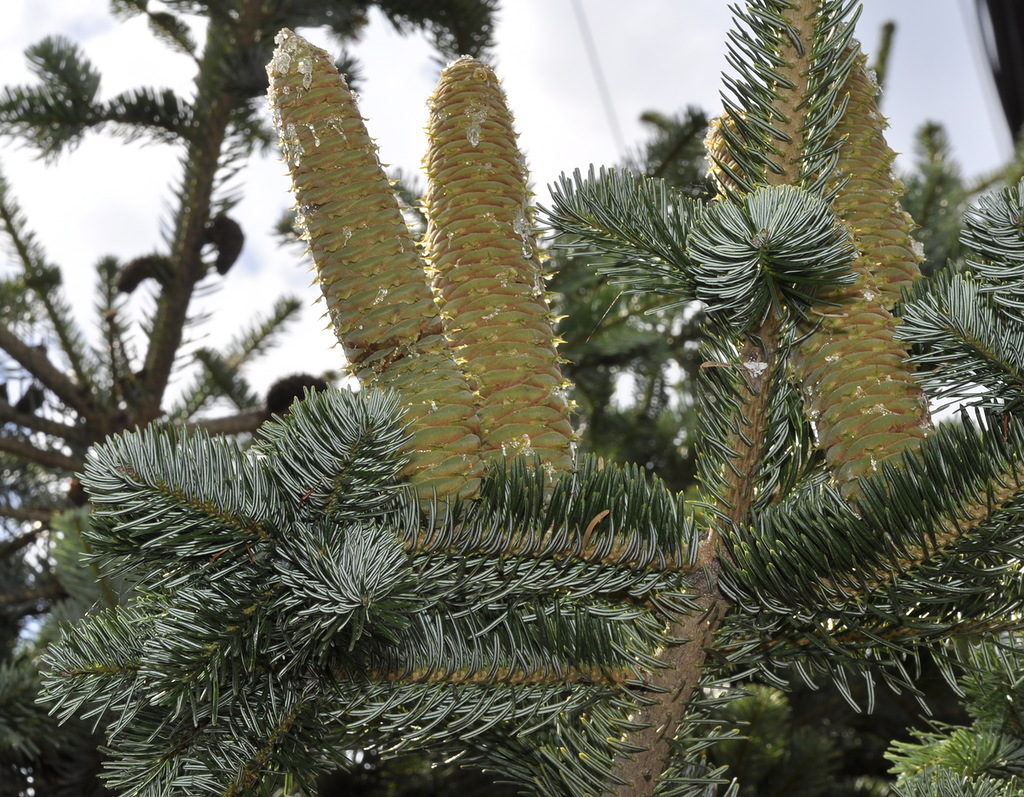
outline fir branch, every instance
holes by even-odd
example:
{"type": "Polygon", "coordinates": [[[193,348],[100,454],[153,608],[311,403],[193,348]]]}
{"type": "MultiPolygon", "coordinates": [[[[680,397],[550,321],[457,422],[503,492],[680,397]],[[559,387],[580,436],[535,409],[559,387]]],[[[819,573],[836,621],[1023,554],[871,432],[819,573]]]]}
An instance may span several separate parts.
{"type": "Polygon", "coordinates": [[[958,628],[968,633],[980,626],[1013,627],[1024,600],[1024,591],[1016,578],[1007,578],[1005,558],[1018,552],[1022,472],[1016,452],[1024,440],[1019,424],[989,430],[966,423],[942,426],[922,447],[919,456],[905,455],[899,468],[887,463],[878,476],[861,481],[862,498],[849,506],[828,486],[800,494],[791,502],[760,514],[753,528],[738,530],[727,539],[734,564],[728,567],[722,588],[748,612],[761,613],[762,629],[775,623],[769,613],[785,623],[796,617],[797,624],[826,623],[827,629],[818,635],[821,643],[841,656],[859,634],[863,645],[902,648],[905,643],[954,634],[958,628]]]}
{"type": "Polygon", "coordinates": [[[601,168],[596,174],[592,167],[585,179],[577,169],[571,180],[563,174],[551,189],[553,208],[546,212],[548,223],[559,232],[577,239],[570,247],[599,255],[615,265],[606,271],[628,291],[661,293],[671,296],[680,304],[696,299],[696,288],[692,273],[693,266],[686,248],[689,232],[700,211],[700,206],[689,197],[674,191],[662,180],[644,179],[621,170],[601,168]]]}
{"type": "Polygon", "coordinates": [[[370,683],[354,681],[340,683],[326,706],[328,727],[357,731],[366,726],[373,727],[384,748],[391,752],[415,747],[428,742],[464,749],[458,735],[480,736],[492,728],[510,737],[530,734],[560,716],[572,717],[591,712],[597,726],[608,734],[605,738],[616,738],[623,725],[620,712],[632,703],[618,688],[603,686],[576,686],[564,683],[510,684],[493,682],[439,686],[431,683],[370,683]]]}
{"type": "Polygon", "coordinates": [[[238,369],[217,353],[208,349],[201,348],[196,350],[195,355],[197,361],[202,364],[209,382],[216,386],[218,392],[225,396],[235,405],[238,410],[248,410],[258,406],[262,403],[259,397],[254,394],[245,379],[238,374],[238,369]]]}
{"type": "Polygon", "coordinates": [[[445,0],[428,6],[399,0],[387,0],[378,5],[399,32],[417,28],[429,34],[435,47],[446,62],[467,55],[480,59],[493,45],[497,0],[484,0],[480,2],[471,2],[467,0],[445,0]]]}
{"type": "Polygon", "coordinates": [[[941,769],[926,768],[921,770],[914,780],[902,783],[893,789],[899,797],[1012,797],[1019,793],[1020,785],[1016,782],[1008,782],[985,775],[972,775],[960,774],[941,769]]]}
{"type": "Polygon", "coordinates": [[[14,405],[0,401],[0,422],[7,423],[63,441],[64,444],[75,447],[85,446],[86,441],[84,428],[80,425],[72,425],[41,416],[37,414],[18,411],[14,405]]]}
{"type": "MultiPolygon", "coordinates": [[[[232,566],[203,569],[168,595],[155,595],[139,608],[152,619],[139,669],[146,680],[145,692],[140,698],[162,712],[161,722],[183,723],[200,731],[207,722],[217,723],[223,714],[234,712],[235,684],[242,680],[255,689],[263,688],[267,675],[309,672],[305,658],[288,666],[294,654],[288,651],[274,603],[282,597],[282,586],[266,563],[243,560],[232,566]]],[[[172,746],[164,752],[175,754],[172,746]]]]}
{"type": "Polygon", "coordinates": [[[825,144],[841,117],[845,105],[838,99],[852,62],[847,49],[858,13],[854,0],[826,0],[808,14],[793,9],[806,7],[783,0],[757,0],[743,13],[737,15],[737,25],[729,32],[727,60],[738,73],[738,78],[725,77],[723,99],[726,122],[716,127],[721,142],[712,149],[714,170],[723,193],[729,194],[734,186],[748,193],[761,184],[792,184],[817,193],[826,182],[834,165],[837,146],[825,144]]]}
{"type": "Polygon", "coordinates": [[[25,51],[31,68],[42,81],[42,86],[6,88],[0,96],[0,120],[5,122],[6,132],[24,137],[36,145],[44,157],[51,159],[78,144],[88,130],[113,124],[116,132],[129,141],[148,134],[160,141],[175,142],[188,139],[191,133],[192,107],[170,90],[137,89],[117,95],[105,103],[97,100],[101,76],[76,44],[62,37],[48,37],[25,51]]]}
{"type": "MultiPolygon", "coordinates": [[[[584,457],[577,472],[547,484],[542,468],[528,468],[523,460],[514,460],[507,471],[493,467],[482,487],[481,498],[450,521],[416,528],[406,539],[420,578],[429,585],[426,589],[440,601],[496,601],[513,594],[525,597],[559,593],[578,601],[586,595],[622,603],[624,616],[637,608],[670,616],[695,608],[689,593],[698,533],[680,498],[672,495],[660,483],[646,484],[635,469],[598,468],[594,459],[584,457]]],[[[610,606],[601,610],[612,616],[618,612],[610,606]]]]}
{"type": "Polygon", "coordinates": [[[97,111],[95,125],[112,125],[115,133],[129,143],[147,135],[159,143],[186,143],[194,133],[195,111],[189,103],[170,89],[137,88],[114,96],[97,111]]]}
{"type": "Polygon", "coordinates": [[[415,580],[399,539],[390,525],[356,521],[347,524],[343,535],[323,524],[307,525],[298,533],[284,539],[278,549],[281,560],[275,569],[288,595],[279,604],[290,616],[284,631],[296,656],[295,662],[331,660],[334,646],[358,652],[365,669],[366,648],[399,649],[412,661],[438,661],[419,652],[404,633],[414,621],[410,616],[425,609],[424,602],[415,590],[415,580]],[[324,557],[324,550],[332,550],[332,556],[324,557]]]}
{"type": "MultiPolygon", "coordinates": [[[[453,251],[474,256],[457,237],[483,199],[461,205],[434,192],[439,295],[452,319],[436,311],[424,265],[416,256],[351,98],[319,52],[286,31],[270,68],[275,111],[333,318],[364,382],[395,389],[311,395],[266,424],[251,450],[174,428],[119,435],[93,451],[85,476],[94,494],[93,562],[108,562],[138,580],[133,602],[94,619],[55,647],[50,691],[61,712],[88,706],[113,735],[112,782],[134,793],[273,791],[281,773],[298,769],[306,782],[345,750],[369,744],[391,751],[430,745],[494,767],[541,794],[704,794],[725,776],[703,756],[719,734],[707,728],[710,695],[757,671],[777,683],[790,671],[810,681],[826,672],[852,703],[851,673],[873,677],[915,693],[914,665],[924,650],[968,634],[1018,627],[1024,600],[1020,574],[1024,428],[1011,411],[940,429],[922,443],[928,419],[888,308],[916,274],[917,256],[887,176],[892,157],[878,131],[874,93],[851,38],[855,4],[848,0],[751,0],[733,37],[733,100],[711,141],[722,196],[708,210],[652,181],[613,172],[561,181],[556,223],[624,265],[616,275],[681,302],[699,299],[711,307],[702,378],[701,504],[694,507],[636,468],[601,467],[591,458],[553,479],[539,461],[495,456],[489,473],[480,464],[480,402],[446,338],[461,334],[458,263],[441,263],[451,231],[453,251]]],[[[991,330],[1009,330],[1019,291],[1016,214],[1023,192],[979,210],[977,284],[915,289],[906,303],[909,335],[962,356],[936,389],[960,385],[981,361],[1004,410],[1017,399],[1016,360],[991,330]],[[956,342],[936,342],[946,328],[959,330],[956,342]]],[[[456,104],[457,118],[434,139],[470,160],[489,139],[491,114],[456,104]]],[[[511,199],[511,254],[524,240],[516,224],[523,186],[513,180],[511,199]]],[[[473,361],[491,356],[469,336],[464,350],[473,361]]],[[[516,269],[514,282],[532,291],[534,271],[516,269]]],[[[192,288],[195,273],[166,291],[192,288]]]]}
{"type": "Polygon", "coordinates": [[[415,550],[429,554],[435,551],[448,551],[457,556],[487,555],[527,557],[572,556],[591,562],[664,571],[690,572],[696,555],[698,534],[683,500],[666,489],[660,480],[643,478],[638,468],[602,464],[594,457],[582,457],[575,472],[562,476],[548,489],[542,468],[528,466],[530,461],[518,458],[507,466],[492,466],[482,487],[480,501],[469,506],[448,531],[426,523],[409,542],[415,550]]]}
{"type": "Polygon", "coordinates": [[[882,25],[881,35],[873,63],[870,68],[874,71],[880,89],[884,89],[888,72],[889,60],[896,31],[896,25],[894,21],[890,20],[882,25]]]}
{"type": "Polygon", "coordinates": [[[148,18],[150,30],[163,42],[179,52],[195,57],[197,46],[190,29],[178,16],[167,12],[153,11],[146,9],[145,13],[148,18]]]}
{"type": "Polygon", "coordinates": [[[1004,409],[1011,412],[1024,405],[1024,324],[1006,313],[986,283],[977,280],[969,273],[947,272],[930,281],[927,291],[916,291],[901,308],[899,338],[915,346],[913,361],[924,366],[918,380],[932,398],[1004,409]]]}
{"type": "Polygon", "coordinates": [[[695,265],[696,296],[706,305],[709,314],[740,333],[763,322],[769,310],[780,317],[791,313],[803,318],[819,289],[852,283],[857,277],[848,269],[855,252],[849,236],[823,201],[792,186],[763,187],[736,201],[724,200],[711,204],[689,236],[687,253],[695,265]]]}
{"type": "MultiPolygon", "coordinates": [[[[727,439],[714,440],[711,447],[733,456],[704,460],[702,480],[718,488],[722,523],[712,525],[697,558],[705,578],[696,588],[695,602],[702,608],[669,624],[671,638],[688,640],[687,644],[668,646],[662,657],[666,668],[650,673],[651,686],[664,692],[631,719],[648,727],[629,736],[630,742],[645,751],[629,759],[617,756],[616,769],[629,785],[613,790],[616,795],[641,795],[647,790],[649,781],[667,768],[676,731],[683,723],[686,706],[699,683],[713,636],[725,616],[727,602],[718,587],[718,571],[727,552],[720,549],[721,528],[746,524],[765,499],[774,478],[760,469],[761,454],[775,446],[778,427],[769,421],[778,415],[776,397],[768,393],[773,381],[759,378],[762,372],[772,374],[783,368],[788,354],[787,317],[769,312],[736,343],[737,357],[723,369],[755,363],[757,373],[723,384],[722,404],[711,407],[704,432],[733,431],[727,439]]],[[[741,78],[748,81],[750,92],[739,91],[740,107],[725,99],[725,108],[734,130],[721,126],[728,155],[738,168],[734,176],[748,192],[759,184],[799,185],[808,179],[803,141],[803,108],[815,101],[808,62],[817,39],[827,35],[814,27],[818,14],[837,8],[837,3],[769,2],[751,3],[732,37],[735,56],[745,48],[754,56],[741,64],[741,78]]],[[[826,58],[826,51],[817,51],[817,58],[826,58]]]]}
{"type": "Polygon", "coordinates": [[[103,257],[96,266],[98,294],[96,305],[96,317],[99,321],[103,343],[103,350],[106,354],[104,380],[112,395],[110,401],[114,403],[119,392],[129,406],[135,406],[134,396],[125,395],[136,381],[134,364],[126,334],[130,324],[125,313],[125,303],[121,301],[120,278],[122,272],[119,261],[113,257],[103,257]]]}
{"type": "Polygon", "coordinates": [[[478,743],[461,757],[468,762],[495,769],[538,794],[599,794],[621,784],[613,773],[614,756],[623,751],[622,737],[631,727],[622,719],[631,707],[629,702],[620,698],[612,701],[595,699],[591,705],[571,706],[549,717],[540,718],[528,729],[529,733],[510,734],[502,726],[476,737],[478,743]]]}
{"type": "Polygon", "coordinates": [[[903,206],[919,227],[914,232],[915,238],[922,243],[927,260],[921,262],[922,273],[932,275],[951,261],[960,261],[963,256],[963,249],[959,239],[962,226],[962,218],[974,189],[965,185],[959,166],[952,157],[948,136],[942,126],[932,123],[924,125],[918,132],[915,150],[915,172],[904,177],[906,192],[902,200],[903,206]]]}
{"type": "MultiPolygon", "coordinates": [[[[111,729],[136,756],[143,753],[134,726],[179,728],[187,749],[204,749],[208,722],[241,722],[239,733],[252,740],[268,732],[239,717],[226,682],[240,666],[253,693],[264,689],[264,661],[287,661],[274,669],[283,676],[331,667],[337,690],[349,681],[359,693],[347,710],[374,724],[376,737],[411,744],[421,734],[451,744],[509,722],[533,722],[537,714],[591,705],[596,689],[608,698],[637,682],[637,665],[660,666],[649,654],[662,639],[664,614],[689,601],[686,575],[657,578],[657,568],[611,566],[596,584],[590,562],[560,564],[550,539],[534,550],[554,565],[549,571],[504,552],[510,571],[494,563],[472,576],[473,560],[405,550],[418,521],[415,496],[388,488],[402,466],[397,454],[404,440],[394,397],[364,393],[319,393],[298,404],[287,417],[268,425],[253,458],[246,462],[236,449],[166,430],[124,434],[99,448],[86,469],[86,481],[97,493],[93,545],[102,556],[120,558],[133,546],[136,578],[164,593],[132,611],[153,615],[139,670],[147,685],[130,726],[117,722],[111,729]],[[387,686],[389,698],[372,709],[366,678],[387,686]],[[335,474],[333,486],[316,484],[300,498],[292,492],[318,475],[335,474]],[[423,689],[416,704],[395,704],[395,690],[423,689]],[[274,473],[281,487],[260,480],[260,473],[274,473]],[[238,535],[239,524],[266,533],[238,535]],[[545,712],[536,700],[556,701],[545,712]],[[165,564],[168,556],[178,564],[169,572],[165,564]]],[[[594,559],[621,545],[624,559],[665,563],[667,553],[645,552],[637,545],[655,529],[678,562],[679,546],[696,547],[671,520],[682,504],[661,488],[650,489],[638,478],[591,468],[585,478],[568,474],[552,489],[554,517],[565,516],[564,545],[594,559]],[[606,505],[626,528],[613,534],[594,531],[606,505]]],[[[488,528],[518,515],[524,501],[534,503],[542,533],[546,526],[544,473],[517,471],[522,488],[498,483],[470,508],[488,528]],[[523,491],[534,484],[535,500],[523,491]]],[[[168,773],[179,771],[192,753],[168,759],[168,773]]],[[[230,769],[226,763],[210,780],[219,783],[230,769]]],[[[272,754],[286,756],[288,743],[281,741],[272,754]]],[[[528,531],[520,540],[536,546],[537,536],[528,531]]]]}
{"type": "Polygon", "coordinates": [[[574,246],[591,246],[625,261],[605,270],[632,291],[669,293],[681,301],[699,299],[726,322],[741,331],[763,318],[769,307],[802,315],[819,287],[851,283],[855,278],[847,267],[854,253],[848,236],[822,201],[791,186],[764,187],[745,197],[712,204],[705,210],[682,194],[670,197],[665,185],[614,171],[603,172],[584,181],[577,170],[572,184],[563,176],[553,196],[554,208],[549,220],[560,232],[580,238],[574,246]]]}
{"type": "Polygon", "coordinates": [[[23,137],[34,144],[43,156],[52,160],[64,150],[77,144],[87,127],[95,121],[98,108],[96,100],[101,77],[76,43],[62,37],[54,36],[46,38],[25,50],[30,69],[44,82],[41,87],[17,87],[4,89],[0,96],[0,125],[6,134],[23,137]]]}
{"type": "Polygon", "coordinates": [[[220,562],[217,566],[252,556],[299,517],[317,512],[338,513],[348,518],[371,517],[388,510],[400,491],[395,482],[404,460],[400,453],[407,439],[404,425],[397,420],[395,397],[358,395],[329,391],[309,396],[305,402],[295,404],[287,418],[263,425],[263,434],[252,455],[241,451],[235,442],[173,427],[149,427],[137,432],[125,433],[94,449],[85,465],[83,483],[93,496],[97,529],[92,541],[98,553],[119,559],[118,569],[146,566],[159,573],[164,556],[176,561],[179,569],[220,562]]]}
{"type": "Polygon", "coordinates": [[[250,466],[234,442],[177,429],[153,427],[111,438],[105,446],[94,448],[85,464],[82,482],[92,497],[96,527],[89,539],[96,551],[115,560],[115,572],[148,566],[150,574],[162,573],[165,561],[177,562],[164,576],[188,567],[214,563],[219,567],[246,556],[273,534],[271,527],[280,525],[288,514],[284,508],[268,503],[272,492],[269,473],[250,466]]]}
{"type": "MultiPolygon", "coordinates": [[[[583,607],[574,600],[549,595],[521,601],[513,613],[504,602],[465,601],[448,604],[417,601],[419,606],[407,605],[401,624],[386,628],[377,621],[345,629],[347,633],[337,635],[334,644],[355,646],[354,635],[366,628],[357,650],[358,669],[349,661],[338,667],[339,676],[357,680],[365,676],[381,682],[457,685],[502,683],[512,685],[576,684],[620,688],[639,684],[641,667],[658,666],[650,651],[661,634],[662,622],[658,616],[635,610],[615,614],[599,604],[583,607]]],[[[304,640],[302,648],[324,643],[307,639],[304,633],[315,630],[311,621],[296,626],[295,641],[304,640]]],[[[373,607],[381,622],[388,619],[387,607],[373,607]]]]}
{"type": "Polygon", "coordinates": [[[398,476],[407,462],[410,431],[396,395],[368,390],[355,394],[348,391],[329,390],[313,393],[308,391],[304,400],[293,404],[288,415],[265,424],[254,448],[258,455],[266,455],[281,497],[305,518],[317,513],[336,514],[349,520],[376,516],[394,510],[393,504],[405,491],[398,483],[398,476]]]}
{"type": "Polygon", "coordinates": [[[1024,180],[1015,186],[1007,188],[994,197],[982,197],[977,207],[967,212],[964,218],[964,229],[961,239],[962,244],[977,254],[980,259],[968,259],[969,268],[986,282],[985,291],[992,293],[996,301],[1012,319],[1024,324],[1024,254],[1024,232],[1021,228],[1021,219],[1024,214],[1024,180]]]}
{"type": "Polygon", "coordinates": [[[139,624],[148,623],[148,619],[136,612],[108,609],[89,616],[74,627],[65,628],[59,643],[50,647],[44,655],[43,695],[48,695],[52,703],[51,711],[63,721],[73,716],[100,717],[109,710],[123,723],[129,722],[138,711],[136,696],[141,650],[137,647],[139,624]]]}

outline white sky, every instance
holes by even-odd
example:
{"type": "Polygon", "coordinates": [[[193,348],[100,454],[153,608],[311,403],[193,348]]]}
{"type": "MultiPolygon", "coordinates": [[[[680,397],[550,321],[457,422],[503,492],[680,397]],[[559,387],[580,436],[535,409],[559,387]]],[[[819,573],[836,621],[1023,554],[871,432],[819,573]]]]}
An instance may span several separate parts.
{"type": "MultiPolygon", "coordinates": [[[[178,152],[166,146],[130,144],[92,133],[78,149],[49,166],[35,159],[32,152],[0,138],[0,167],[51,260],[64,269],[67,291],[86,327],[93,325],[94,263],[108,253],[125,260],[160,249],[173,198],[171,185],[179,178],[178,152]]],[[[891,122],[889,141],[898,152],[912,153],[914,132],[928,119],[946,124],[955,154],[969,176],[997,167],[1010,155],[1011,144],[978,43],[973,0],[865,0],[858,35],[869,55],[876,47],[882,22],[892,18],[899,24],[882,107],[891,122]]],[[[497,35],[496,68],[507,92],[541,203],[559,172],[621,160],[587,57],[571,0],[504,0],[497,35]]],[[[625,142],[630,149],[644,140],[638,117],[645,109],[673,113],[693,104],[717,114],[720,71],[726,69],[724,35],[731,22],[725,0],[632,0],[626,13],[620,0],[584,0],[583,4],[625,142]]],[[[262,158],[243,173],[245,199],[234,212],[248,236],[241,259],[200,306],[215,313],[199,344],[217,347],[240,324],[269,309],[282,293],[297,295],[310,306],[282,346],[247,374],[259,392],[278,376],[302,370],[316,372],[339,367],[342,358],[313,303],[318,292],[297,249],[281,250],[268,232],[291,202],[284,165],[275,158],[262,158]]],[[[140,18],[123,23],[109,16],[107,0],[5,0],[5,24],[0,30],[0,84],[13,85],[31,80],[22,51],[48,34],[62,34],[77,41],[104,76],[100,92],[105,97],[136,86],[170,86],[188,95],[193,74],[191,61],[157,44],[140,18]]],[[[411,173],[418,169],[425,144],[426,104],[439,71],[430,47],[420,39],[399,36],[378,17],[353,52],[362,62],[361,108],[385,161],[411,173]]],[[[316,43],[327,45],[315,32],[302,31],[316,43]]],[[[0,258],[0,268],[9,268],[11,260],[0,258]]]]}

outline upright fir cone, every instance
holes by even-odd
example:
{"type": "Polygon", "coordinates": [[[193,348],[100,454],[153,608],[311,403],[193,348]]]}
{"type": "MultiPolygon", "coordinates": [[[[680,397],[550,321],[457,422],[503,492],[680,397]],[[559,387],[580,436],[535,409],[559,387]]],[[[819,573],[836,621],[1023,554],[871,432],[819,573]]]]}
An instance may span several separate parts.
{"type": "Polygon", "coordinates": [[[405,473],[426,499],[435,492],[442,497],[475,493],[482,472],[479,431],[474,396],[449,350],[424,267],[351,93],[327,54],[286,29],[276,39],[278,47],[267,69],[270,80],[269,97],[273,115],[292,177],[300,223],[304,228],[331,320],[354,374],[366,386],[396,390],[402,397],[413,434],[411,459],[405,473]]]}
{"type": "Polygon", "coordinates": [[[907,347],[895,337],[896,320],[890,311],[918,274],[920,258],[911,235],[912,221],[899,205],[902,187],[892,173],[894,154],[883,137],[884,122],[876,104],[877,86],[865,67],[865,57],[860,54],[844,89],[850,98],[845,114],[833,133],[834,140],[845,139],[833,177],[840,188],[831,207],[849,229],[860,255],[851,265],[859,280],[824,293],[809,323],[814,328],[799,347],[793,364],[828,464],[845,495],[855,495],[857,478],[873,473],[882,462],[917,447],[931,429],[926,401],[906,363],[907,347]]]}
{"type": "Polygon", "coordinates": [[[466,372],[479,394],[483,457],[535,452],[548,469],[565,472],[573,467],[570,446],[573,436],[554,339],[553,320],[545,299],[543,277],[533,236],[527,175],[503,92],[493,70],[479,61],[465,56],[445,68],[430,104],[429,146],[425,162],[429,183],[426,206],[428,220],[427,245],[447,335],[466,372]]]}

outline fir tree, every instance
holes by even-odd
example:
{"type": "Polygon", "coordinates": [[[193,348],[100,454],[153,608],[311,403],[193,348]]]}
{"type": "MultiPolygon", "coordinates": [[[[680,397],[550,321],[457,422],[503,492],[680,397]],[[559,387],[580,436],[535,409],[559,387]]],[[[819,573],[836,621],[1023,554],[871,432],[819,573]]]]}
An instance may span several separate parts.
{"type": "MultiPolygon", "coordinates": [[[[39,82],[5,89],[0,96],[0,128],[52,161],[64,155],[91,131],[174,146],[180,153],[182,166],[165,242],[127,263],[106,257],[95,267],[98,286],[95,331],[79,329],[57,265],[51,262],[18,207],[12,188],[0,178],[0,222],[12,259],[0,282],[0,362],[3,368],[0,397],[0,670],[0,794],[101,794],[99,737],[87,721],[59,727],[35,701],[39,686],[37,657],[56,633],[56,620],[77,618],[90,606],[113,607],[131,590],[127,583],[95,561],[82,563],[90,548],[81,531],[89,521],[85,495],[75,476],[84,469],[88,450],[110,434],[156,422],[181,427],[201,426],[213,434],[250,436],[272,413],[283,414],[307,387],[327,387],[318,377],[279,381],[265,399],[254,392],[241,371],[273,343],[300,307],[296,300],[282,297],[268,316],[250,321],[222,351],[202,349],[189,342],[197,318],[193,298],[224,282],[244,243],[244,232],[232,215],[239,191],[232,179],[251,152],[271,146],[277,134],[265,124],[266,63],[272,52],[274,34],[283,26],[326,26],[342,47],[365,26],[369,7],[378,7],[399,30],[426,30],[445,59],[462,52],[480,52],[490,44],[494,3],[484,0],[420,3],[386,2],[166,2],[156,11],[144,0],[117,0],[111,7],[120,16],[143,15],[163,44],[191,56],[197,68],[191,97],[145,86],[102,100],[100,74],[76,44],[62,37],[45,38],[25,53],[39,82]],[[195,21],[208,22],[204,42],[194,40],[195,21]],[[168,388],[187,369],[192,372],[183,387],[168,388]]],[[[353,70],[355,62],[344,56],[341,67],[353,70]]]]}
{"type": "Polygon", "coordinates": [[[493,769],[537,794],[702,795],[731,777],[706,757],[729,730],[707,722],[711,708],[736,696],[733,681],[754,675],[771,685],[831,679],[852,701],[851,678],[915,693],[915,670],[929,656],[951,680],[981,638],[997,646],[1020,623],[1021,485],[1024,184],[985,199],[965,219],[966,262],[924,282],[868,72],[853,33],[857,3],[844,0],[752,0],[738,15],[729,45],[735,76],[726,80],[725,111],[707,140],[717,196],[706,205],[656,179],[608,169],[563,178],[554,189],[550,219],[555,228],[607,256],[612,279],[678,308],[700,300],[707,314],[701,378],[699,500],[691,502],[637,470],[573,456],[573,439],[511,119],[491,70],[465,58],[447,67],[432,102],[426,237],[421,259],[346,86],[325,54],[286,30],[268,69],[275,120],[330,316],[362,391],[312,393],[285,417],[266,422],[250,452],[201,430],[155,427],[116,436],[89,454],[84,475],[95,507],[87,538],[95,561],[134,585],[131,600],[93,612],[48,652],[47,690],[59,715],[97,718],[113,751],[105,770],[111,784],[132,794],[268,793],[312,788],[315,772],[347,761],[345,751],[371,745],[387,753],[427,746],[493,769]],[[934,428],[928,407],[930,397],[965,402],[960,418],[934,428]]]}

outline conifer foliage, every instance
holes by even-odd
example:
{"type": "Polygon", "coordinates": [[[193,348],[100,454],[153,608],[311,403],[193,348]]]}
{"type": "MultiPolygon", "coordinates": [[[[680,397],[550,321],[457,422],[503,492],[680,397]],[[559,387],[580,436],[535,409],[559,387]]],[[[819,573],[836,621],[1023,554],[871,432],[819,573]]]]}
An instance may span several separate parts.
{"type": "MultiPolygon", "coordinates": [[[[566,176],[554,188],[549,215],[553,227],[607,257],[609,274],[631,290],[653,292],[681,309],[700,301],[707,318],[701,377],[700,499],[691,503],[639,472],[572,455],[572,439],[511,121],[494,74],[481,62],[462,58],[445,69],[431,105],[427,236],[421,253],[414,247],[348,89],[325,54],[286,29],[269,66],[271,107],[332,321],[363,390],[312,395],[266,426],[249,452],[197,432],[157,429],[121,435],[91,452],[83,479],[96,507],[88,540],[95,558],[134,586],[133,598],[71,627],[48,655],[48,694],[61,717],[83,712],[104,724],[113,753],[106,771],[113,784],[134,795],[271,793],[310,789],[312,776],[358,746],[392,751],[428,745],[490,768],[539,795],[699,795],[739,791],[704,755],[722,734],[706,721],[712,704],[730,698],[729,680],[754,675],[774,685],[831,678],[844,690],[852,676],[913,693],[916,663],[931,655],[949,676],[977,661],[970,639],[1005,645],[1020,618],[1024,427],[1018,418],[1024,372],[1006,341],[1024,330],[1024,190],[1014,187],[983,202],[967,219],[967,263],[926,284],[875,103],[875,89],[853,35],[857,4],[848,0],[749,0],[730,35],[724,112],[707,139],[717,197],[704,205],[656,180],[613,169],[566,176]],[[930,397],[960,400],[960,418],[933,429],[930,397]]],[[[951,794],[945,774],[913,794],[951,794]]]]}

